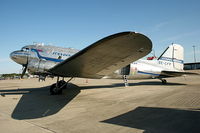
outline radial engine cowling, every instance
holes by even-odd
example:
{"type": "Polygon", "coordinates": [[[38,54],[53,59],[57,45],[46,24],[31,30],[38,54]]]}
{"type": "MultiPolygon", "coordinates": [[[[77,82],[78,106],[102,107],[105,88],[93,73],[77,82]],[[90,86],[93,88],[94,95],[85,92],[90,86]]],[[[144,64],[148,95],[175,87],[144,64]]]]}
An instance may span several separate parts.
{"type": "Polygon", "coordinates": [[[46,72],[51,68],[57,64],[56,62],[48,61],[44,60],[32,59],[33,60],[29,61],[28,65],[28,69],[29,73],[35,74],[40,73],[45,73],[46,72]]]}
{"type": "Polygon", "coordinates": [[[119,72],[120,75],[129,75],[130,73],[130,64],[120,69],[119,72]]]}

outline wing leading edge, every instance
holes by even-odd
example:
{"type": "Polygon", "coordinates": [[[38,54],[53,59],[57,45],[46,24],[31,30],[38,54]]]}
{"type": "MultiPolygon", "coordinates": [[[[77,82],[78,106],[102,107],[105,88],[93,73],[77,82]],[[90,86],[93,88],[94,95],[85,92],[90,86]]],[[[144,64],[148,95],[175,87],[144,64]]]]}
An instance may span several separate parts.
{"type": "Polygon", "coordinates": [[[129,64],[134,61],[138,60],[146,55],[151,51],[152,47],[152,43],[150,39],[144,35],[140,34],[141,33],[129,32],[121,32],[123,33],[118,33],[104,38],[85,48],[69,58],[58,64],[49,70],[49,72],[53,74],[59,76],[68,77],[72,77],[95,78],[102,78],[102,77],[111,73],[116,70],[121,68],[129,64]]]}

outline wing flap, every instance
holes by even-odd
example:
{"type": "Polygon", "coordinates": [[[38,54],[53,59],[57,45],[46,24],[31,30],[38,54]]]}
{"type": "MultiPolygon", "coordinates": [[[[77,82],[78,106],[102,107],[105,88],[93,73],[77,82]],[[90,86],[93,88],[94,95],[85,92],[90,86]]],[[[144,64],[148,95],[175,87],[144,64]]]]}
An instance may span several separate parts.
{"type": "Polygon", "coordinates": [[[52,74],[60,76],[69,77],[75,77],[96,78],[102,78],[102,77],[111,73],[116,70],[121,68],[127,65],[132,62],[137,60],[146,55],[150,52],[152,48],[152,44],[150,39],[143,35],[139,33],[131,32],[123,32],[121,33],[115,34],[102,39],[91,45],[82,50],[49,70],[52,74]]]}

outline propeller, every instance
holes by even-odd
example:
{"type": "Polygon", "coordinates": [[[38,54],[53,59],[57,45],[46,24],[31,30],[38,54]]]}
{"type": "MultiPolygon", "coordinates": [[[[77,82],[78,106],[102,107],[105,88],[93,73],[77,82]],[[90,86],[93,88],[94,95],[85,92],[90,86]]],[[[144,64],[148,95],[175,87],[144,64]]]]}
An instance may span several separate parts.
{"type": "Polygon", "coordinates": [[[21,76],[22,79],[25,74],[27,69],[28,63],[24,65],[23,66],[23,70],[21,76]]]}
{"type": "Polygon", "coordinates": [[[26,64],[24,64],[22,69],[23,69],[21,76],[22,79],[25,74],[28,66],[28,54],[27,56],[27,60],[26,64]]]}

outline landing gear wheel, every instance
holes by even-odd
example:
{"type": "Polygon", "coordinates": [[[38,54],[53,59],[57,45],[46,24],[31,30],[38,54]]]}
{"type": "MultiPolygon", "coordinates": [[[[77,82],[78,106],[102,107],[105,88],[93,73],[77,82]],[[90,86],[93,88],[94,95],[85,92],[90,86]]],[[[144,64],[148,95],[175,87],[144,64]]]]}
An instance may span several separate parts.
{"type": "Polygon", "coordinates": [[[50,95],[55,95],[62,94],[62,89],[60,89],[56,87],[56,83],[54,84],[52,84],[50,88],[50,95]]]}
{"type": "Polygon", "coordinates": [[[167,81],[164,79],[161,80],[163,85],[167,84],[167,81]]]}
{"type": "Polygon", "coordinates": [[[51,84],[50,90],[50,94],[53,95],[57,95],[62,94],[62,90],[66,87],[66,82],[63,80],[62,80],[58,82],[56,86],[56,83],[52,85],[51,84]]]}

